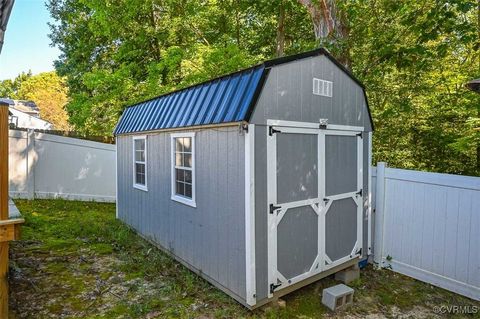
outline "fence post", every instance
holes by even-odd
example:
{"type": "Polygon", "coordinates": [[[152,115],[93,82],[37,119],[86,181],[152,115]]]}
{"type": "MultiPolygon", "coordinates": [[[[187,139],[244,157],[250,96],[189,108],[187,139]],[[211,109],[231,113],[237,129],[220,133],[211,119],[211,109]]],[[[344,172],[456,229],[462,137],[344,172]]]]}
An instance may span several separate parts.
{"type": "MultiPolygon", "coordinates": [[[[8,156],[9,158],[8,145],[9,141],[8,132],[9,132],[8,125],[9,120],[8,117],[9,112],[7,104],[0,102],[0,222],[5,221],[9,219],[8,202],[8,198],[9,194],[8,190],[9,186],[8,171],[8,156]]],[[[0,318],[8,318],[8,284],[7,280],[8,266],[8,258],[9,242],[0,238],[0,318]]],[[[6,228],[1,227],[0,232],[0,237],[4,237],[2,233],[6,233],[6,228]]]]}
{"type": "Polygon", "coordinates": [[[383,265],[383,258],[384,236],[384,228],[385,206],[385,174],[386,162],[378,162],[377,165],[376,188],[376,202],[375,217],[375,221],[374,248],[374,261],[377,266],[381,268],[383,265]]]}
{"type": "Polygon", "coordinates": [[[33,200],[35,196],[35,181],[34,172],[36,163],[34,154],[35,136],[35,131],[32,129],[28,129],[27,134],[26,160],[27,162],[27,200],[33,200]]]}

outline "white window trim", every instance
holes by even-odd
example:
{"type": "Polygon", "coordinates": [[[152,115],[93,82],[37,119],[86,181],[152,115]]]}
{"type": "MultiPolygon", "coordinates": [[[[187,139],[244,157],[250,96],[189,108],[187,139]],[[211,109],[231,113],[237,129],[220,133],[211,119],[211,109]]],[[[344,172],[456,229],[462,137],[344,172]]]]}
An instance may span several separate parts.
{"type": "Polygon", "coordinates": [[[148,189],[147,184],[148,186],[147,177],[147,165],[148,161],[147,154],[148,149],[147,144],[147,137],[146,135],[143,135],[139,136],[133,136],[132,143],[132,155],[133,155],[132,159],[133,165],[132,164],[133,176],[133,187],[140,190],[144,191],[148,191],[148,189]],[[138,140],[144,140],[145,142],[145,185],[139,184],[136,183],[136,173],[135,146],[135,141],[138,140]]]}
{"type": "Polygon", "coordinates": [[[190,132],[188,133],[174,133],[170,134],[171,140],[171,194],[171,199],[175,201],[179,202],[192,207],[196,207],[196,186],[195,155],[195,132],[190,132]],[[183,137],[190,137],[192,142],[192,165],[191,169],[192,173],[192,199],[176,194],[175,168],[175,138],[180,138],[183,137]]]}

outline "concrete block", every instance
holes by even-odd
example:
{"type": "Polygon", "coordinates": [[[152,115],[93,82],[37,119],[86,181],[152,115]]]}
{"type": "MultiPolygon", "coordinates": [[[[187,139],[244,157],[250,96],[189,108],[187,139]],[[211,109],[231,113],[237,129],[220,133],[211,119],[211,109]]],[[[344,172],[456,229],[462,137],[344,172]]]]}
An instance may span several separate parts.
{"type": "Polygon", "coordinates": [[[344,309],[353,303],[353,298],[354,290],[351,288],[343,284],[340,284],[335,286],[324,289],[322,293],[322,303],[326,306],[333,311],[344,309]]]}
{"type": "Polygon", "coordinates": [[[347,284],[348,284],[357,279],[360,278],[360,270],[358,266],[356,267],[352,267],[335,273],[335,280],[341,281],[342,283],[347,284]]]}
{"type": "Polygon", "coordinates": [[[279,308],[283,309],[286,308],[286,301],[282,299],[278,299],[277,302],[278,309],[279,308]]]}

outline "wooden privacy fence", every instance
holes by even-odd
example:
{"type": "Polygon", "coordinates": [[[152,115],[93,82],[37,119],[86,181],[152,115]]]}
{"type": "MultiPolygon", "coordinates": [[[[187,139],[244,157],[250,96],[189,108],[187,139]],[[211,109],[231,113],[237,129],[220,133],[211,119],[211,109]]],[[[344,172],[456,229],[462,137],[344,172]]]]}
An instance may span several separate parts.
{"type": "Polygon", "coordinates": [[[378,265],[445,289],[467,296],[480,301],[480,177],[473,177],[386,168],[385,163],[378,163],[377,168],[372,169],[374,198],[374,260],[378,265]]]}

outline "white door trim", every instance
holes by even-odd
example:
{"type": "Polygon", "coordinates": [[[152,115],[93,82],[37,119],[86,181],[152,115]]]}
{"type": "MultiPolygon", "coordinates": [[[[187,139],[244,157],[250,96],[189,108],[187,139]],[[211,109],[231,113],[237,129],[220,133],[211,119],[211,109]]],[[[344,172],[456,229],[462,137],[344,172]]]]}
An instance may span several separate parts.
{"type": "Polygon", "coordinates": [[[280,290],[328,269],[357,257],[359,249],[362,245],[363,217],[363,202],[357,192],[363,188],[363,148],[362,135],[363,127],[358,127],[335,125],[329,125],[325,128],[320,128],[318,123],[310,123],[274,120],[267,120],[268,127],[266,131],[267,143],[267,198],[268,230],[267,238],[268,256],[268,298],[273,297],[273,293],[270,288],[271,283],[276,285],[279,281],[283,283],[274,290],[280,290]],[[318,163],[318,198],[281,204],[277,204],[277,135],[282,133],[291,134],[312,134],[318,136],[318,152],[317,157],[318,163]],[[311,205],[318,216],[318,253],[309,271],[293,278],[288,279],[278,271],[277,248],[277,226],[289,208],[311,205]],[[325,195],[325,139],[327,135],[350,136],[357,136],[357,191],[329,196],[325,195]],[[351,197],[357,205],[357,239],[350,255],[341,258],[333,261],[326,255],[325,226],[325,216],[333,201],[351,197]],[[270,214],[270,203],[275,206],[274,214],[270,214]],[[270,128],[275,130],[272,134],[270,128]]]}
{"type": "MultiPolygon", "coordinates": [[[[327,270],[359,256],[361,256],[359,252],[362,247],[363,239],[363,168],[363,139],[362,132],[325,131],[325,135],[357,136],[357,187],[357,191],[327,196],[324,197],[328,200],[328,202],[323,212],[323,218],[326,218],[326,215],[333,201],[347,198],[351,198],[357,206],[357,238],[353,248],[349,255],[333,261],[325,252],[324,255],[327,264],[324,265],[324,270],[327,270]],[[362,189],[362,195],[358,194],[362,189]]],[[[323,182],[324,187],[326,187],[326,179],[323,182]]],[[[327,157],[328,154],[324,153],[327,157]]]]}
{"type": "Polygon", "coordinates": [[[246,260],[246,303],[250,306],[256,305],[256,278],[255,245],[255,190],[254,186],[255,184],[254,173],[255,169],[254,162],[254,150],[255,124],[249,124],[248,129],[245,134],[245,238],[246,260]]]}
{"type": "MultiPolygon", "coordinates": [[[[305,128],[320,129],[320,123],[304,122],[293,121],[277,120],[272,120],[267,120],[267,125],[270,126],[294,127],[297,128],[305,128]]],[[[324,129],[331,130],[351,131],[360,132],[364,132],[364,127],[359,126],[341,125],[331,124],[327,124],[324,129]]]]}

